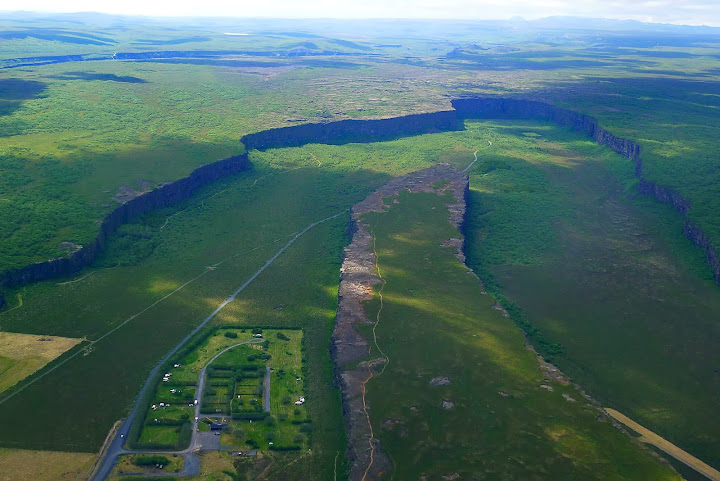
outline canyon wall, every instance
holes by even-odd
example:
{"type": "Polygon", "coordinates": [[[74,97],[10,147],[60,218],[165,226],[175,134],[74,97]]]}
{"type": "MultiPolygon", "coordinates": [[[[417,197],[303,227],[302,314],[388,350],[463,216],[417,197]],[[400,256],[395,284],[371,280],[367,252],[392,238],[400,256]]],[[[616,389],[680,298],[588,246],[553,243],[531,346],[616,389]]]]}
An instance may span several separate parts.
{"type": "Polygon", "coordinates": [[[592,117],[537,101],[497,98],[468,98],[453,100],[452,104],[459,117],[479,119],[498,118],[512,119],[523,118],[548,120],[587,134],[599,144],[603,145],[633,161],[635,165],[635,173],[639,180],[639,193],[656,198],[660,202],[669,204],[686,217],[683,232],[693,243],[703,249],[708,263],[712,270],[716,283],[720,286],[720,258],[712,241],[700,228],[688,219],[690,201],[671,189],[646,180],[643,176],[643,169],[639,145],[630,140],[615,136],[600,126],[598,121],[592,117]]]}
{"type": "MultiPolygon", "coordinates": [[[[251,165],[246,154],[242,154],[204,165],[196,169],[188,176],[173,182],[165,184],[156,189],[138,196],[121,205],[106,215],[101,224],[98,235],[89,245],[84,246],[68,256],[37,263],[3,273],[0,277],[0,285],[10,287],[17,286],[33,282],[71,274],[90,264],[104,247],[107,237],[117,230],[120,225],[127,223],[148,212],[174,204],[189,197],[201,187],[229,174],[250,169],[251,165]]],[[[4,301],[0,293],[0,304],[4,301]]]]}
{"type": "Polygon", "coordinates": [[[345,120],[327,123],[312,123],[272,129],[246,135],[240,139],[248,150],[256,149],[260,150],[275,148],[299,146],[312,143],[332,144],[363,143],[394,139],[399,137],[463,129],[462,123],[459,122],[455,111],[441,111],[431,113],[410,115],[383,119],[357,120],[345,120]]]}
{"type": "MultiPolygon", "coordinates": [[[[382,119],[348,120],[325,123],[313,123],[270,129],[242,136],[241,140],[248,150],[298,146],[311,143],[342,144],[353,142],[371,142],[394,139],[398,137],[464,129],[462,119],[515,119],[520,118],[548,120],[584,133],[600,144],[606,146],[634,162],[640,193],[652,196],[661,202],[670,204],[686,217],[683,233],[704,250],[709,264],[713,271],[716,282],[720,285],[720,258],[712,241],[699,227],[687,219],[691,203],[675,191],[644,179],[639,145],[630,140],[615,136],[600,126],[595,118],[538,101],[500,98],[463,98],[452,101],[453,110],[382,119]]],[[[71,274],[90,264],[104,247],[106,238],[116,230],[118,226],[152,210],[168,206],[189,197],[200,187],[226,175],[251,168],[247,153],[199,167],[187,177],[160,187],[133,199],[115,209],[105,217],[95,240],[69,256],[38,263],[0,274],[0,286],[16,286],[45,279],[71,274]]],[[[0,308],[5,303],[0,292],[0,308]]]]}

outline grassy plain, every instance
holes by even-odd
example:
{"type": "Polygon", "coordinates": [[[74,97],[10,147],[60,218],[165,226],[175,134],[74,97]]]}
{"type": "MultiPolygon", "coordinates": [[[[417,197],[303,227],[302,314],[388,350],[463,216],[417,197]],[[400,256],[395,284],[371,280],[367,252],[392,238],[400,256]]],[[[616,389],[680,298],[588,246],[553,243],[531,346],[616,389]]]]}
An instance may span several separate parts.
{"type": "Polygon", "coordinates": [[[0,177],[0,216],[3,220],[0,236],[0,272],[65,254],[61,242],[87,246],[97,232],[96,221],[118,204],[114,197],[123,184],[138,191],[138,180],[154,185],[178,179],[200,165],[242,152],[240,134],[288,124],[287,118],[318,120],[343,112],[344,116],[369,116],[440,108],[441,100],[416,105],[411,96],[404,94],[381,102],[373,109],[357,99],[380,93],[385,86],[376,81],[363,82],[364,77],[355,78],[338,69],[317,70],[290,65],[277,72],[271,67],[256,73],[227,68],[215,69],[206,66],[93,62],[83,64],[83,71],[139,79],[135,82],[63,78],[69,67],[61,65],[44,66],[41,71],[8,73],[0,71],[0,99],[17,99],[11,112],[0,116],[0,166],[4,175],[0,177]],[[320,94],[330,85],[337,94],[329,97],[320,94]]]}
{"type": "MultiPolygon", "coordinates": [[[[41,332],[96,338],[193,279],[197,279],[94,346],[93,352],[69,362],[65,374],[41,381],[7,403],[15,410],[33,409],[33,402],[49,402],[43,393],[62,385],[75,386],[82,393],[92,371],[109,402],[103,406],[84,405],[84,411],[99,417],[97,432],[88,433],[79,420],[62,423],[41,439],[27,438],[29,445],[50,440],[53,445],[96,446],[104,439],[104,428],[121,416],[150,365],[206,313],[276,250],[289,235],[315,220],[347,208],[392,175],[424,167],[435,161],[447,161],[464,168],[478,147],[481,161],[472,168],[471,241],[476,243],[467,254],[477,270],[502,263],[536,265],[556,242],[555,221],[576,207],[563,201],[568,189],[548,180],[546,164],[552,167],[561,181],[588,159],[609,157],[617,175],[625,175],[627,160],[618,158],[572,132],[544,123],[468,123],[466,132],[429,135],[376,144],[336,146],[317,145],[252,153],[255,171],[223,181],[178,207],[147,216],[142,225],[151,232],[150,238],[133,239],[134,250],[110,244],[107,255],[98,261],[98,266],[121,266],[79,274],[75,283],[41,283],[23,290],[24,306],[0,317],[4,329],[34,328],[41,332]],[[122,380],[113,386],[100,382],[109,371],[122,380]],[[51,306],[57,315],[40,314],[51,306]],[[212,271],[205,268],[226,259],[212,271]],[[125,284],[127,278],[139,279],[132,285],[125,284]],[[118,365],[118,353],[128,353],[118,365]],[[581,153],[576,156],[567,154],[569,148],[581,153]],[[156,336],[146,336],[150,325],[156,336]],[[151,250],[142,246],[151,241],[151,250]]],[[[308,395],[315,399],[329,376],[329,361],[321,339],[327,339],[334,314],[336,279],[340,249],[344,242],[342,220],[310,232],[219,315],[218,323],[235,322],[248,326],[261,319],[269,325],[309,326],[325,334],[308,337],[309,377],[308,395]],[[325,365],[325,374],[312,367],[325,365]]],[[[650,212],[654,219],[665,219],[665,227],[649,229],[648,236],[668,238],[676,257],[692,258],[697,272],[706,273],[699,255],[670,226],[676,221],[669,212],[650,212]]],[[[644,376],[657,375],[668,393],[686,377],[681,371],[656,370],[647,363],[639,363],[644,376]],[[667,373],[677,373],[671,381],[667,373]]],[[[648,425],[652,424],[619,401],[633,403],[641,389],[636,382],[632,390],[615,390],[616,405],[648,425]]],[[[570,344],[539,323],[543,336],[569,350],[570,344]]],[[[66,390],[62,403],[84,403],[72,390],[66,390]]],[[[588,389],[603,400],[604,385],[589,383],[588,389]]],[[[706,394],[697,390],[693,402],[712,406],[706,394]]],[[[598,353],[593,369],[609,366],[607,359],[598,353]]],[[[702,432],[705,421],[698,415],[692,423],[696,432],[702,432]]],[[[667,398],[665,411],[676,413],[672,395],[667,398]]],[[[11,419],[6,441],[17,442],[11,419]]],[[[560,360],[569,373],[584,385],[584,379],[560,360]]],[[[662,398],[647,396],[649,407],[662,398]]],[[[337,403],[336,393],[321,402],[337,403]]],[[[338,446],[337,451],[323,454],[327,460],[343,449],[338,446]]],[[[669,335],[657,342],[676,343],[669,335]]],[[[588,342],[594,337],[584,336],[574,342],[588,342]]],[[[616,334],[629,327],[616,325],[616,334]]],[[[686,443],[676,443],[693,452],[686,443]]]]}
{"type": "Polygon", "coordinates": [[[71,481],[84,481],[96,458],[96,454],[78,452],[74,453],[47,451],[41,451],[6,449],[0,448],[0,480],[5,481],[30,480],[43,481],[56,481],[60,479],[71,481]]]}
{"type": "Polygon", "coordinates": [[[632,165],[626,160],[559,131],[547,136],[555,128],[515,123],[503,127],[513,144],[494,143],[497,151],[481,159],[471,171],[472,189],[468,235],[468,261],[495,293],[503,292],[512,313],[539,329],[543,338],[562,347],[544,352],[581,385],[608,406],[614,406],[710,464],[719,464],[717,440],[711,433],[720,429],[714,407],[719,397],[716,368],[720,335],[716,321],[720,307],[720,294],[701,255],[678,230],[679,215],[644,198],[635,198],[632,165]]]}
{"type": "MultiPolygon", "coordinates": [[[[440,159],[465,167],[477,147],[482,161],[473,170],[469,261],[490,282],[519,265],[546,269],[533,283],[506,282],[502,288],[520,303],[547,343],[560,345],[556,360],[595,395],[697,455],[717,450],[712,443],[718,378],[697,360],[715,352],[710,338],[696,335],[717,317],[714,287],[697,279],[709,277],[701,256],[679,233],[682,218],[637,198],[629,216],[616,222],[641,222],[643,235],[665,246],[666,259],[620,257],[636,268],[631,279],[613,291],[611,284],[626,275],[620,266],[573,298],[549,281],[579,272],[548,265],[548,252],[564,238],[555,231],[561,218],[592,208],[591,194],[582,203],[567,182],[589,182],[591,193],[610,187],[604,170],[586,169],[557,151],[577,149],[583,159],[603,156],[604,150],[563,129],[534,123],[469,123],[469,131],[368,145],[316,146],[251,154],[256,171],[217,183],[181,205],[154,214],[119,233],[98,263],[72,278],[22,288],[23,305],[14,302],[16,291],[6,293],[11,306],[0,317],[2,330],[97,339],[116,328],[113,333],[0,407],[0,444],[86,451],[97,449],[111,424],[123,415],[152,364],[262,264],[293,234],[316,220],[345,209],[393,175],[424,167],[440,159]],[[613,305],[634,319],[659,319],[660,327],[611,322],[599,338],[622,340],[616,348],[587,352],[598,330],[571,331],[603,311],[601,323],[616,316],[613,305]],[[548,317],[519,291],[536,295],[545,304],[563,310],[572,302],[573,319],[556,321],[553,312],[548,317]],[[672,309],[656,309],[652,302],[637,302],[647,290],[674,302],[672,309]],[[679,278],[653,277],[656,273],[675,269],[679,278]],[[675,363],[650,364],[670,352],[675,363]],[[694,408],[680,414],[673,407],[688,402],[694,408]],[[695,306],[680,313],[680,298],[695,306]],[[670,431],[695,439],[672,438],[670,431]],[[689,360],[689,373],[679,366],[689,360]]],[[[95,221],[116,204],[112,198],[123,183],[136,187],[138,178],[155,184],[180,177],[199,165],[240,151],[239,133],[309,121],[394,115],[447,108],[450,97],[471,93],[520,94],[596,115],[613,132],[641,141],[648,178],[676,187],[693,201],[692,218],[716,238],[716,170],[717,44],[666,44],[664,36],[630,38],[616,33],[601,41],[577,32],[562,40],[542,35],[509,48],[494,43],[501,32],[456,29],[450,42],[434,29],[420,28],[422,39],[384,39],[375,26],[378,43],[354,39],[383,59],[355,56],[281,60],[252,65],[241,59],[136,62],[104,61],[48,65],[0,71],[0,271],[58,255],[60,242],[86,243],[97,232],[95,221]],[[465,50],[455,58],[445,55],[458,46],[465,50]],[[479,51],[478,36],[493,44],[479,51]]],[[[344,444],[337,392],[333,390],[327,346],[334,313],[340,250],[345,241],[343,218],[307,233],[220,315],[220,321],[252,326],[261,318],[276,326],[292,325],[306,329],[310,414],[316,424],[313,454],[300,456],[294,464],[273,463],[267,472],[274,479],[330,478],[344,444]]],[[[0,41],[1,59],[27,55],[202,48],[312,48],[301,35],[227,37],[143,26],[144,38],[135,31],[91,32],[83,27],[80,42],[28,37],[0,41]],[[97,45],[87,34],[112,37],[97,45]]],[[[633,193],[632,179],[624,158],[607,164],[622,182],[622,195],[633,193]]],[[[587,239],[593,230],[576,215],[570,228],[585,229],[572,240],[587,239]]],[[[621,251],[601,251],[597,263],[602,268],[621,251]]],[[[568,250],[577,263],[588,244],[568,250]]],[[[596,246],[603,244],[604,233],[595,231],[596,246]]],[[[325,40],[312,39],[320,49],[329,46],[325,40]]]]}
{"type": "MultiPolygon", "coordinates": [[[[104,438],[104,428],[121,416],[150,365],[197,322],[281,246],[287,237],[311,222],[349,207],[390,176],[421,168],[439,160],[464,168],[472,159],[472,152],[477,149],[480,160],[472,169],[468,256],[472,266],[485,278],[493,265],[538,265],[557,241],[556,221],[578,207],[566,198],[575,171],[588,163],[597,167],[587,177],[605,179],[592,185],[590,192],[603,192],[612,177],[600,158],[631,187],[628,162],[565,129],[535,122],[468,122],[466,131],[421,136],[376,144],[320,145],[252,153],[255,171],[220,182],[174,210],[168,209],[149,216],[141,224],[152,236],[133,240],[136,250],[114,247],[114,240],[97,266],[121,266],[78,274],[76,283],[46,282],[23,289],[24,306],[0,317],[4,329],[34,328],[38,331],[96,338],[165,296],[173,294],[98,343],[90,354],[74,359],[60,372],[37,383],[6,404],[22,412],[38,403],[56,402],[44,395],[62,385],[74,386],[79,393],[91,388],[86,379],[96,378],[109,405],[84,404],[84,410],[103,420],[92,434],[77,420],[69,419],[40,439],[25,436],[27,445],[50,440],[56,446],[81,441],[95,449],[104,438]],[[102,381],[109,372],[123,381],[111,386],[102,381]],[[172,294],[178,287],[199,276],[196,280],[172,294]],[[139,280],[131,286],[124,282],[127,278],[139,280]],[[127,353],[118,365],[118,353],[127,353]],[[205,269],[222,261],[213,271],[205,269]],[[47,317],[48,305],[55,314],[47,317]],[[150,250],[141,246],[151,241],[150,250]]],[[[261,318],[264,325],[292,326],[317,330],[307,334],[308,395],[315,400],[323,390],[317,412],[326,412],[338,399],[325,389],[331,366],[324,346],[332,324],[340,250],[345,241],[342,219],[310,231],[218,316],[218,322],[252,326],[261,318]]],[[[652,364],[644,361],[633,367],[645,377],[657,379],[667,393],[663,410],[690,420],[693,432],[702,433],[713,404],[707,393],[696,389],[692,402],[705,406],[705,418],[673,408],[686,390],[672,387],[688,379],[681,370],[654,369],[652,364]]],[[[643,224],[647,238],[664,239],[676,263],[688,261],[695,276],[708,274],[701,257],[673,227],[678,222],[670,212],[642,205],[637,208],[661,224],[643,224]]],[[[632,404],[646,396],[647,406],[655,406],[664,398],[644,393],[635,381],[613,391],[614,404],[699,457],[686,443],[680,442],[622,402],[632,404]]],[[[550,343],[560,343],[568,353],[556,361],[603,402],[606,385],[591,382],[569,367],[574,355],[588,351],[577,349],[539,321],[540,332],[550,343]]],[[[606,370],[616,383],[622,380],[602,352],[582,369],[606,370]]],[[[73,390],[67,390],[61,403],[85,403],[73,390]]],[[[633,326],[617,324],[606,336],[617,338],[633,326]]],[[[12,420],[8,420],[7,441],[17,442],[12,420]]],[[[656,344],[677,344],[677,338],[661,335],[656,344]]],[[[638,276],[636,282],[650,283],[654,270],[638,276]]],[[[331,421],[309,408],[314,422],[331,421]]],[[[593,342],[594,335],[575,338],[577,344],[593,342]]],[[[322,453],[328,460],[344,448],[322,453]]],[[[626,297],[628,309],[636,297],[626,297]]],[[[529,318],[535,323],[535,314],[528,309],[529,318]]]]}
{"type": "Polygon", "coordinates": [[[83,340],[74,338],[52,337],[36,335],[5,332],[0,332],[0,393],[43,367],[48,363],[80,343],[83,340]]]}
{"type": "Polygon", "coordinates": [[[394,469],[390,479],[440,479],[458,473],[460,478],[515,479],[681,479],[599,416],[597,409],[585,405],[579,392],[570,386],[544,380],[534,355],[524,347],[523,334],[513,323],[491,307],[496,300],[484,293],[482,284],[456,258],[452,249],[442,246],[443,241],[456,235],[448,219],[446,200],[433,194],[410,194],[405,191],[386,213],[370,213],[365,216],[375,240],[379,273],[383,280],[381,308],[378,294],[366,307],[367,316],[373,320],[379,310],[379,321],[376,326],[377,344],[389,360],[385,371],[369,380],[367,399],[373,431],[392,460],[394,469]],[[448,377],[448,385],[433,386],[432,379],[448,377]]]}
{"type": "Polygon", "coordinates": [[[194,481],[236,481],[234,476],[236,472],[233,460],[229,452],[216,451],[202,453],[201,458],[201,471],[199,475],[190,479],[194,481]],[[232,475],[227,473],[232,473],[232,475]]]}

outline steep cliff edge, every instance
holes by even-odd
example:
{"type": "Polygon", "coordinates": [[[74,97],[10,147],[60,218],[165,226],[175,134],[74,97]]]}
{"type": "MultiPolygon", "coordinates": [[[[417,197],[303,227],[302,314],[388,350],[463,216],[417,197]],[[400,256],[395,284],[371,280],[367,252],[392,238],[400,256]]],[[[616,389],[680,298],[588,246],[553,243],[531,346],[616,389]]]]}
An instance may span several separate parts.
{"type": "Polygon", "coordinates": [[[338,310],[330,348],[335,366],[335,377],[341,389],[343,411],[348,433],[347,456],[351,463],[349,479],[353,481],[378,479],[392,468],[392,462],[382,450],[381,442],[373,435],[365,402],[365,385],[374,375],[378,375],[388,359],[382,357],[369,360],[370,342],[356,330],[356,324],[372,324],[363,306],[363,302],[373,298],[373,286],[381,282],[377,274],[376,264],[377,260],[372,247],[373,239],[368,226],[362,219],[362,215],[371,211],[382,212],[386,209],[383,198],[396,195],[405,189],[414,192],[432,192],[442,196],[448,190],[453,193],[453,200],[448,206],[451,222],[459,231],[458,238],[448,239],[447,245],[457,247],[460,260],[464,259],[462,250],[463,239],[460,233],[463,224],[468,188],[468,176],[446,164],[441,164],[393,179],[389,183],[375,191],[351,209],[351,223],[352,241],[344,250],[338,294],[338,310]]]}
{"type": "MultiPolygon", "coordinates": [[[[646,180],[642,176],[643,171],[639,145],[630,140],[615,136],[603,128],[595,118],[538,101],[497,98],[465,98],[452,101],[453,110],[381,119],[352,120],[324,123],[314,123],[271,129],[243,136],[241,140],[248,150],[297,146],[313,143],[340,144],[355,142],[372,142],[428,133],[462,130],[462,119],[470,118],[483,119],[522,118],[547,120],[571,127],[588,135],[598,143],[606,146],[634,162],[640,193],[652,196],[661,202],[670,204],[686,217],[683,233],[703,249],[716,281],[720,286],[720,258],[712,241],[701,229],[687,218],[690,202],[673,190],[646,180]]],[[[104,246],[106,237],[116,230],[118,226],[154,209],[165,207],[188,197],[200,187],[226,175],[250,168],[247,153],[199,167],[187,177],[163,186],[129,201],[108,214],[102,222],[99,234],[93,242],[67,257],[50,260],[0,274],[0,286],[14,286],[73,273],[90,264],[104,246]]],[[[0,293],[0,308],[4,302],[0,293]]]]}
{"type": "Polygon", "coordinates": [[[169,206],[189,197],[201,187],[229,174],[250,169],[251,165],[246,154],[242,154],[204,165],[196,169],[188,176],[138,196],[121,205],[106,215],[101,224],[99,232],[93,242],[77,250],[68,256],[49,260],[6,272],[0,278],[0,286],[12,287],[47,279],[71,274],[90,264],[104,247],[107,237],[117,230],[119,226],[153,210],[169,206]]]}
{"type": "Polygon", "coordinates": [[[453,100],[452,104],[460,118],[503,118],[512,119],[517,118],[540,119],[548,120],[574,129],[588,135],[599,144],[603,145],[633,161],[635,165],[635,174],[639,181],[639,193],[656,198],[660,202],[669,204],[686,217],[683,232],[693,243],[704,250],[707,261],[713,272],[716,283],[720,286],[720,258],[712,241],[702,230],[687,218],[691,205],[688,199],[669,188],[649,181],[644,178],[640,146],[633,141],[615,136],[603,128],[595,118],[575,112],[555,107],[549,104],[535,101],[499,98],[468,98],[453,100]]]}
{"type": "Polygon", "coordinates": [[[456,111],[441,111],[432,113],[418,114],[381,119],[357,120],[347,120],[325,123],[312,123],[266,130],[243,136],[241,140],[248,150],[255,149],[262,150],[272,148],[299,146],[311,143],[338,144],[375,142],[399,137],[454,130],[462,130],[462,124],[458,122],[456,111]]]}

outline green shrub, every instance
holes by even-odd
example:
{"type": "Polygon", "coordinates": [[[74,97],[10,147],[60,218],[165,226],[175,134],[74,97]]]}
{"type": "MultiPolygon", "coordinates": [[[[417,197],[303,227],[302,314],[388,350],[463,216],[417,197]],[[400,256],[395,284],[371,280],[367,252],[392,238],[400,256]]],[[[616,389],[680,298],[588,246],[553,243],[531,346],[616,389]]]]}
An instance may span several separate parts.
{"type": "Polygon", "coordinates": [[[143,467],[159,465],[166,466],[170,464],[170,460],[166,457],[161,455],[143,455],[135,457],[132,462],[134,465],[143,467]]]}
{"type": "Polygon", "coordinates": [[[297,451],[301,449],[301,446],[296,445],[282,446],[278,446],[274,445],[269,447],[270,450],[275,451],[297,451]]]}

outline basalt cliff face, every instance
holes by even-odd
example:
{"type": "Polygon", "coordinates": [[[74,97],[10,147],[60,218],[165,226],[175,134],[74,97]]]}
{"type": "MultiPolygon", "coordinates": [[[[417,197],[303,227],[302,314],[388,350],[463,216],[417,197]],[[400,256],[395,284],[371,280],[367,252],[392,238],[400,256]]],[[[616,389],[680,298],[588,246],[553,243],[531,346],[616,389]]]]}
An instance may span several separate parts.
{"type": "Polygon", "coordinates": [[[357,324],[374,324],[362,304],[373,297],[373,286],[382,282],[377,273],[377,259],[373,247],[373,238],[369,227],[361,217],[368,212],[384,212],[387,208],[383,198],[395,196],[406,189],[412,192],[429,192],[443,195],[448,191],[452,191],[452,200],[447,204],[451,223],[458,229],[458,238],[448,239],[444,245],[456,248],[459,261],[464,262],[462,228],[465,214],[468,189],[468,176],[447,164],[441,164],[395,178],[351,208],[351,225],[352,241],[344,250],[338,294],[338,309],[330,348],[335,366],[335,376],[341,390],[343,411],[348,433],[347,456],[351,464],[349,476],[350,481],[371,481],[383,478],[392,468],[392,462],[383,451],[380,440],[374,436],[365,399],[366,384],[372,377],[381,375],[387,361],[386,357],[370,358],[370,342],[355,329],[357,324]]]}
{"type": "Polygon", "coordinates": [[[600,127],[599,122],[592,117],[537,101],[496,98],[475,98],[471,99],[458,99],[451,102],[459,117],[480,119],[485,118],[507,118],[512,119],[521,118],[549,120],[562,125],[569,126],[590,136],[599,144],[607,146],[616,152],[632,160],[636,165],[636,173],[640,173],[642,169],[639,159],[640,147],[635,143],[627,139],[617,137],[600,127]]]}
{"type": "Polygon", "coordinates": [[[510,119],[517,118],[542,119],[552,121],[587,134],[599,144],[606,146],[635,163],[635,173],[639,180],[639,193],[656,198],[660,202],[669,204],[686,217],[683,233],[696,245],[703,249],[706,255],[707,261],[713,272],[716,283],[720,286],[720,258],[712,241],[701,229],[687,218],[691,205],[688,199],[671,189],[646,180],[643,176],[643,168],[639,145],[630,140],[615,136],[600,126],[598,121],[592,117],[536,101],[496,98],[469,98],[453,100],[452,105],[460,118],[506,118],[510,119]]]}
{"type": "Polygon", "coordinates": [[[402,136],[409,136],[428,133],[456,130],[462,130],[462,124],[459,122],[455,111],[440,111],[432,113],[412,115],[382,119],[360,120],[345,120],[327,123],[312,123],[272,129],[246,135],[241,140],[248,150],[255,149],[262,150],[272,148],[299,146],[311,143],[336,144],[373,142],[398,138],[402,136]]]}
{"type": "MultiPolygon", "coordinates": [[[[0,285],[10,287],[71,274],[90,264],[104,247],[106,240],[119,226],[153,210],[169,206],[189,197],[201,187],[229,174],[250,169],[251,165],[246,154],[242,154],[204,165],[196,169],[188,176],[171,183],[167,183],[156,189],[138,196],[119,206],[104,217],[100,226],[100,231],[92,243],[77,250],[68,256],[34,264],[4,273],[0,279],[0,285]]],[[[0,306],[3,301],[0,294],[0,306]]]]}
{"type": "MultiPolygon", "coordinates": [[[[372,142],[428,133],[459,130],[463,128],[462,120],[468,118],[483,119],[522,118],[547,120],[571,127],[590,136],[598,143],[606,146],[634,162],[640,193],[654,197],[661,202],[668,203],[687,217],[691,203],[675,191],[644,179],[639,145],[630,140],[615,136],[603,128],[595,118],[538,101],[495,98],[465,98],[452,101],[453,110],[382,119],[358,120],[347,120],[325,123],[313,123],[265,130],[243,136],[241,140],[248,150],[297,146],[313,143],[340,144],[355,142],[372,142]]],[[[14,286],[73,273],[90,263],[103,248],[107,237],[116,230],[118,226],[154,209],[165,207],[192,195],[199,187],[226,175],[250,168],[247,153],[200,167],[187,177],[165,185],[135,198],[120,206],[105,217],[101,225],[100,232],[94,242],[68,256],[39,263],[0,274],[0,286],[14,286]]],[[[693,242],[704,250],[716,281],[720,285],[720,258],[711,240],[697,225],[686,219],[684,232],[693,242]]],[[[0,293],[0,308],[5,301],[0,293]]]]}

